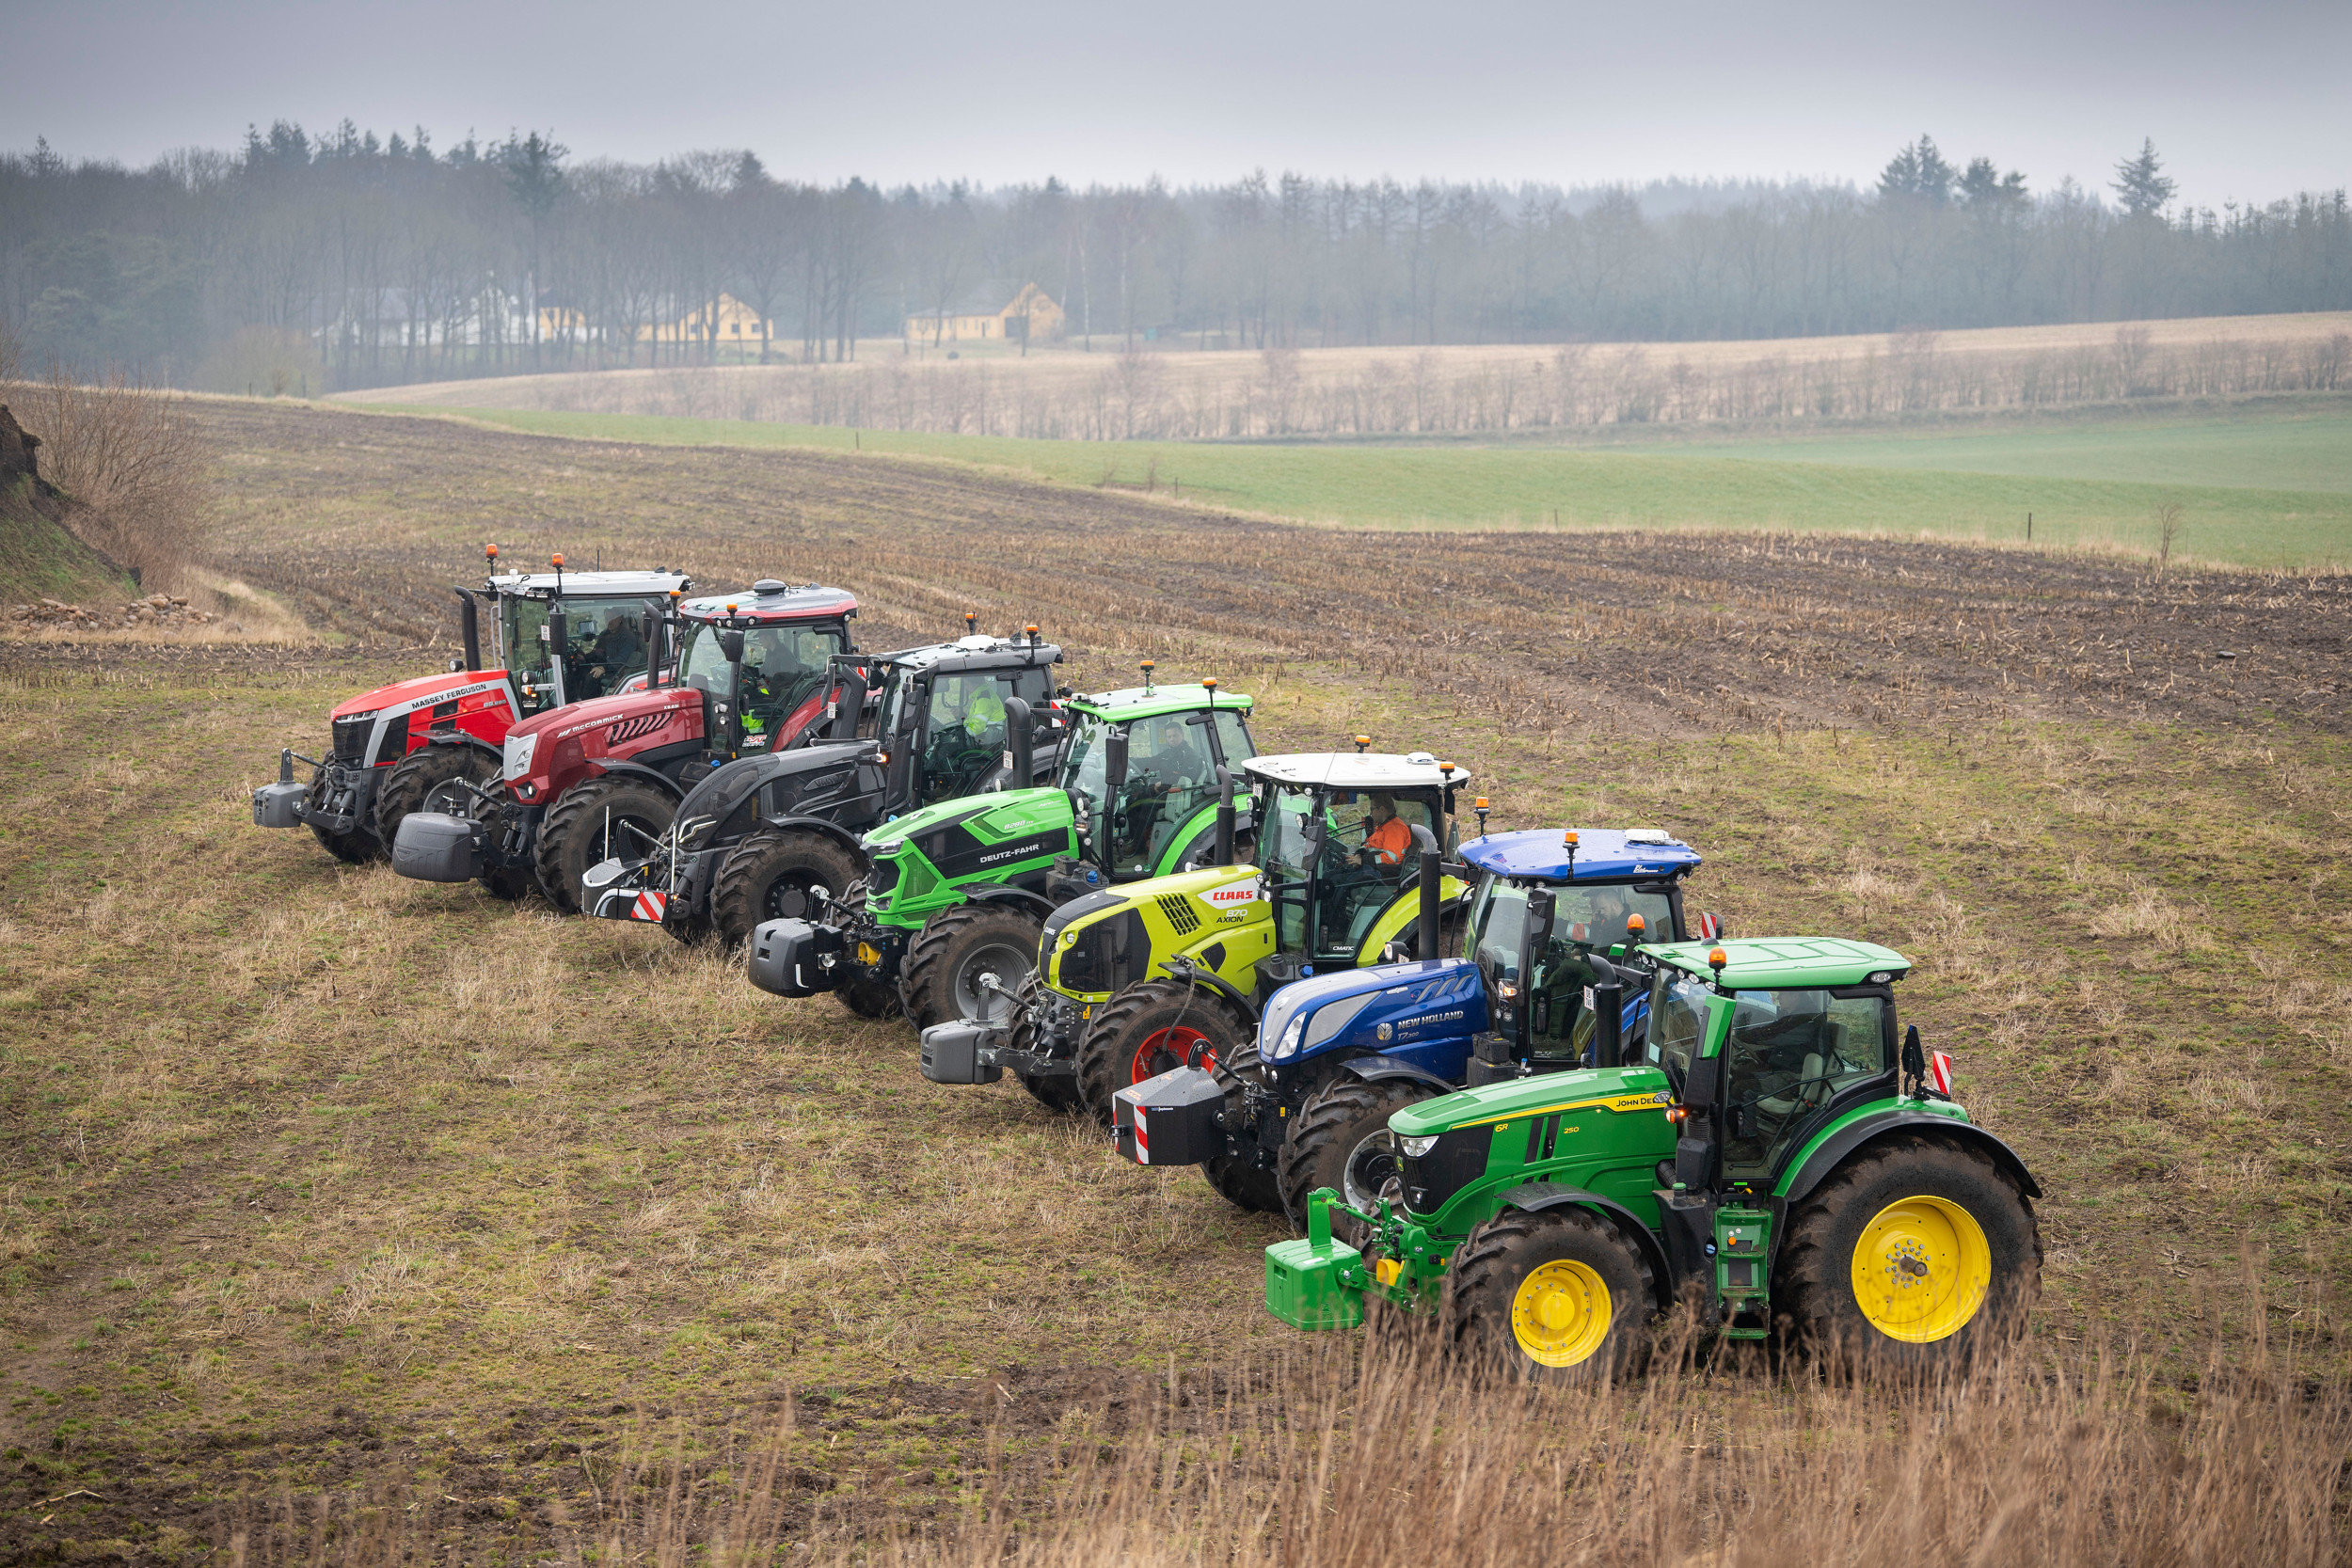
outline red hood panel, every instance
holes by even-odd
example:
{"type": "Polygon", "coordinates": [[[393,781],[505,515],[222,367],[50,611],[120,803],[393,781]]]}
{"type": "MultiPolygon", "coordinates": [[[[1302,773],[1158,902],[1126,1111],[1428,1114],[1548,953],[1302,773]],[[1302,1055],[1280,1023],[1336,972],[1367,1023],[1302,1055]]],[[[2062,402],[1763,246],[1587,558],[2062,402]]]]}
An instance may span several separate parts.
{"type": "Polygon", "coordinates": [[[505,679],[505,673],[497,669],[437,673],[392,684],[347,700],[333,710],[331,717],[337,719],[371,712],[399,704],[419,701],[440,691],[489,680],[505,679]]]}
{"type": "Polygon", "coordinates": [[[581,733],[621,719],[687,707],[700,708],[703,694],[698,689],[667,687],[656,691],[626,692],[568,705],[523,720],[508,733],[514,736],[537,735],[557,737],[581,733]]]}

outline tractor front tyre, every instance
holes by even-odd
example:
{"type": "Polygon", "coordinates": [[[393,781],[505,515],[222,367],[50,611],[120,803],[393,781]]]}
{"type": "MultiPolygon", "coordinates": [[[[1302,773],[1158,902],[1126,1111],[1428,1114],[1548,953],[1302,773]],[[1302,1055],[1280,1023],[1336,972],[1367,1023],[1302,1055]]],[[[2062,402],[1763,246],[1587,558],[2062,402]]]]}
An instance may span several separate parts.
{"type": "MultiPolygon", "coordinates": [[[[313,822],[309,824],[315,839],[328,853],[341,862],[357,864],[385,858],[387,853],[384,841],[379,840],[364,821],[346,832],[331,832],[313,822]]],[[[327,769],[315,768],[305,804],[312,811],[322,810],[326,803],[327,769]]]]}
{"type": "Polygon", "coordinates": [[[1366,1081],[1343,1069],[1339,1076],[1313,1092],[1303,1103],[1287,1134],[1280,1156],[1279,1174],[1284,1211],[1295,1227],[1304,1233],[1308,1196],[1325,1186],[1338,1191],[1350,1209],[1371,1215],[1386,1183],[1399,1175],[1399,1155],[1387,1123],[1393,1113],[1434,1095],[1429,1086],[1408,1080],[1366,1081]]]}
{"type": "Polygon", "coordinates": [[[534,850],[534,867],[542,893],[564,913],[578,913],[581,908],[582,879],[588,870],[611,855],[647,850],[672,824],[677,802],[673,795],[644,778],[625,774],[598,776],[579,784],[563,795],[541,824],[534,850]]]}
{"type": "Polygon", "coordinates": [[[485,787],[499,779],[501,765],[499,757],[468,745],[430,745],[414,750],[389,768],[378,787],[374,806],[374,832],[382,845],[394,845],[401,821],[417,811],[431,811],[467,817],[477,816],[476,797],[459,784],[458,780],[485,787]]]}
{"type": "Polygon", "coordinates": [[[1131,985],[1104,1005],[1086,1027],[1077,1051],[1078,1080],[1085,1103],[1105,1127],[1112,1123],[1116,1092],[1177,1067],[1191,1066],[1212,1069],[1255,1033],[1216,991],[1162,977],[1131,985]]]}
{"type": "Polygon", "coordinates": [[[485,873],[479,879],[484,887],[493,896],[504,902],[517,902],[537,887],[536,876],[526,868],[505,867],[485,873]]]}
{"type": "Polygon", "coordinates": [[[1017,996],[1034,971],[1042,923],[1026,911],[1000,902],[959,904],[933,914],[908,947],[898,988],[906,1014],[918,1030],[951,1021],[1005,1025],[1014,1014],[1017,996]]]}
{"type": "MultiPolygon", "coordinates": [[[[1202,1173],[1209,1185],[1229,1203],[1251,1212],[1282,1212],[1282,1192],[1278,1170],[1260,1167],[1248,1155],[1220,1154],[1202,1162],[1202,1173]]],[[[1207,1069],[1224,1092],[1229,1109],[1237,1114],[1242,1108],[1245,1085],[1263,1082],[1254,1027],[1245,1023],[1239,1042],[1209,1062],[1207,1069]]]]}
{"type": "Polygon", "coordinates": [[[748,942],[760,923],[776,918],[816,919],[823,903],[844,895],[864,875],[853,853],[831,839],[813,831],[763,829],[749,835],[725,856],[713,880],[709,899],[711,923],[723,944],[731,948],[748,942]]]}
{"type": "Polygon", "coordinates": [[[1507,1210],[1471,1229],[1449,1260],[1444,1330],[1453,1346],[1490,1369],[1533,1381],[1588,1383],[1633,1375],[1643,1368],[1649,1346],[1645,1327],[1655,1308],[1654,1273],[1645,1255],[1613,1225],[1581,1209],[1566,1207],[1536,1212],[1507,1210]]]}
{"type": "Polygon", "coordinates": [[[1873,1146],[1833,1174],[1794,1208],[1776,1270],[1773,1293],[1799,1340],[1839,1370],[1915,1372],[1964,1365],[1979,1352],[2017,1334],[2039,1293],[2042,1250],[2035,1217],[2014,1180],[1983,1151],[1937,1137],[1906,1136],[1873,1146]]]}

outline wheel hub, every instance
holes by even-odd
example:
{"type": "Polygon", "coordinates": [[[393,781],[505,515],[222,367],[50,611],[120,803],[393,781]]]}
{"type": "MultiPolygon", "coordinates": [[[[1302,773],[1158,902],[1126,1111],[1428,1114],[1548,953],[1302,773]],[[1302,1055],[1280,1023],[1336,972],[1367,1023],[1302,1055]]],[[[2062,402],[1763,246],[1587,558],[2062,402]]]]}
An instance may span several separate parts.
{"type": "Polygon", "coordinates": [[[1179,1067],[1192,1067],[1214,1070],[1218,1059],[1211,1040],[1202,1031],[1182,1024],[1152,1032],[1139,1045],[1131,1063],[1130,1084],[1138,1084],[1179,1067]]]}
{"type": "Polygon", "coordinates": [[[1613,1307],[1608,1285],[1592,1267],[1573,1259],[1553,1259],[1531,1271],[1514,1294],[1510,1324],[1519,1349],[1539,1365],[1557,1367],[1578,1366],[1597,1352],[1607,1336],[1613,1321],[1613,1307]]]}
{"type": "Polygon", "coordinates": [[[1890,1338],[1907,1343],[1931,1343],[1955,1334],[1971,1320],[1992,1286],[1990,1249],[1980,1226],[1965,1209],[1947,1199],[1924,1196],[1899,1200],[1874,1215],[1858,1237],[1851,1266],[1851,1287],[1865,1321],[1890,1338]]]}

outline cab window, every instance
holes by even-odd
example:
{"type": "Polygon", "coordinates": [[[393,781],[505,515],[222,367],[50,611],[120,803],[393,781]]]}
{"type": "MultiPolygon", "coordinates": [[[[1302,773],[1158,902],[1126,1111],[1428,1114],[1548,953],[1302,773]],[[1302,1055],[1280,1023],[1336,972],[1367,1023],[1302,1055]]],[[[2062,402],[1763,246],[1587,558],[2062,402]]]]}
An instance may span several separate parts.
{"type": "Polygon", "coordinates": [[[1034,712],[1047,703],[1049,677],[1043,669],[1001,672],[940,673],[930,677],[923,728],[915,743],[914,789],[917,804],[929,804],[975,793],[1004,763],[1009,742],[1008,701],[1016,696],[1028,703],[1034,712]]]}
{"type": "Polygon", "coordinates": [[[785,625],[754,627],[745,632],[741,698],[746,749],[758,749],[779,738],[785,721],[823,687],[831,657],[844,651],[844,637],[840,628],[785,625]]]}
{"type": "Polygon", "coordinates": [[[1725,1051],[1730,1132],[1724,1152],[1726,1172],[1751,1177],[1769,1174],[1792,1136],[1843,1088],[1881,1075],[1892,1067],[1888,1002],[1883,994],[1839,995],[1822,989],[1739,992],[1725,1051]]]}

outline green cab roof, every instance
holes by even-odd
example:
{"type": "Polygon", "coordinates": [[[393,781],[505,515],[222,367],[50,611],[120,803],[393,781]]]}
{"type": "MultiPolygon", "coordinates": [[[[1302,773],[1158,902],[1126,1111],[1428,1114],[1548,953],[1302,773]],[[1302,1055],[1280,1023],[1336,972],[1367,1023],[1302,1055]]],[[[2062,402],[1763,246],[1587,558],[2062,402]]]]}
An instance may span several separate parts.
{"type": "Polygon", "coordinates": [[[1874,943],[1840,938],[1780,937],[1645,945],[1642,951],[1670,965],[1704,978],[1714,976],[1708,954],[1719,946],[1727,958],[1719,981],[1728,990],[1856,986],[1877,977],[1899,979],[1913,966],[1911,960],[1897,951],[1874,943]]]}
{"type": "Polygon", "coordinates": [[[1075,696],[1066,705],[1075,710],[1102,718],[1120,721],[1153,717],[1163,713],[1193,713],[1212,706],[1247,713],[1253,707],[1254,699],[1246,694],[1212,689],[1198,683],[1177,684],[1158,684],[1150,689],[1131,688],[1075,696]]]}

